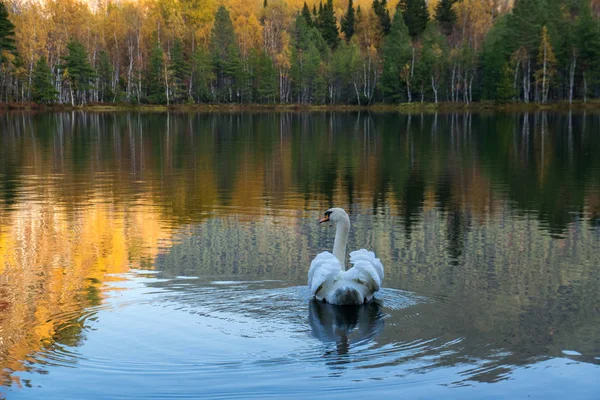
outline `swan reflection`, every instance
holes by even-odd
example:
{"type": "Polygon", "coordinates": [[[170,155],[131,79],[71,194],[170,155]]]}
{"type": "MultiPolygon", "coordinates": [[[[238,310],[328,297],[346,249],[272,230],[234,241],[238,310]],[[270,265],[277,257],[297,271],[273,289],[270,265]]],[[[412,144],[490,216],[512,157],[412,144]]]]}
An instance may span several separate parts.
{"type": "Polygon", "coordinates": [[[309,304],[309,311],[308,320],[311,328],[311,332],[314,337],[325,343],[336,343],[337,355],[343,355],[348,354],[351,346],[357,344],[365,343],[372,340],[382,332],[385,324],[384,319],[385,315],[382,310],[381,304],[377,301],[372,301],[362,305],[356,306],[338,306],[322,302],[312,299],[309,304]]]}

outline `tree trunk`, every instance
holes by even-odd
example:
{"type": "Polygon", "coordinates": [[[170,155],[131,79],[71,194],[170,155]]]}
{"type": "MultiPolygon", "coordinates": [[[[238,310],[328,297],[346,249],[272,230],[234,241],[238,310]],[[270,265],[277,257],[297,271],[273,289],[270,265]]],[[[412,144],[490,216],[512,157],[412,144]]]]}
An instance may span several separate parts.
{"type": "Polygon", "coordinates": [[[573,97],[574,79],[576,67],[577,56],[574,53],[570,68],[570,77],[569,84],[570,82],[569,89],[569,104],[572,104],[573,97]]]}

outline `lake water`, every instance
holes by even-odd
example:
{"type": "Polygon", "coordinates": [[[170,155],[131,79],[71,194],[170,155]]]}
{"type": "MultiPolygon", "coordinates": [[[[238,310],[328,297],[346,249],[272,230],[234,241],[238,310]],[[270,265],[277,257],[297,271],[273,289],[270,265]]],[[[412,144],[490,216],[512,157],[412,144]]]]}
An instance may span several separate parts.
{"type": "Polygon", "coordinates": [[[340,398],[374,396],[385,398],[541,398],[591,399],[600,392],[600,114],[425,114],[421,115],[336,113],[114,114],[0,114],[0,399],[159,398],[340,398]],[[313,256],[333,246],[333,228],[316,223],[325,210],[333,205],[347,209],[352,223],[348,248],[372,248],[383,262],[387,276],[376,302],[357,308],[338,308],[311,301],[305,278],[313,256]]]}

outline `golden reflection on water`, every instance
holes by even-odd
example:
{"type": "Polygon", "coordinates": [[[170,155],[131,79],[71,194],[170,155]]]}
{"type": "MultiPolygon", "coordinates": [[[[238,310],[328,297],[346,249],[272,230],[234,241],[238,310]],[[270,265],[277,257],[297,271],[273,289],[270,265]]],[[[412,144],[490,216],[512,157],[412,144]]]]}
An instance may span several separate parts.
{"type": "Polygon", "coordinates": [[[120,274],[132,268],[147,268],[162,248],[168,247],[171,235],[159,218],[155,207],[143,204],[122,204],[107,206],[99,194],[74,213],[63,205],[55,205],[52,198],[43,203],[24,200],[10,213],[3,212],[0,221],[2,228],[0,235],[0,310],[0,362],[4,383],[17,378],[12,376],[13,372],[26,370],[33,353],[42,351],[58,340],[65,344],[77,342],[83,324],[79,319],[85,309],[100,305],[107,293],[103,283],[120,279],[112,274],[120,274]]]}
{"type": "MultiPolygon", "coordinates": [[[[260,280],[273,259],[281,262],[277,277],[294,282],[304,279],[309,262],[322,237],[330,234],[304,222],[332,204],[352,207],[363,215],[379,218],[357,220],[353,234],[357,244],[376,249],[379,257],[391,263],[386,282],[409,282],[414,287],[428,287],[433,282],[469,305],[463,325],[491,335],[500,327],[512,326],[518,332],[521,321],[519,309],[529,309],[538,331],[513,340],[520,346],[536,335],[545,341],[556,324],[588,320],[588,311],[565,313],[561,303],[545,301],[584,277],[582,286],[564,296],[584,297],[594,289],[588,282],[598,275],[589,265],[596,239],[587,221],[575,230],[569,213],[575,210],[592,223],[600,217],[599,188],[593,183],[599,169],[590,167],[587,180],[569,187],[569,183],[582,175],[561,152],[560,131],[553,147],[542,118],[540,128],[519,136],[520,130],[498,131],[491,150],[475,148],[473,131],[458,132],[457,117],[449,117],[444,131],[430,119],[415,132],[417,119],[383,120],[377,134],[372,117],[348,116],[346,123],[329,117],[291,121],[289,116],[268,117],[177,117],[101,116],[85,115],[50,115],[36,121],[36,129],[16,118],[1,120],[5,144],[0,151],[1,202],[0,215],[0,362],[3,384],[21,384],[13,373],[30,369],[35,356],[58,343],[75,346],[80,340],[87,316],[111,294],[106,284],[132,268],[153,269],[158,255],[164,253],[163,266],[175,273],[186,264],[203,274],[243,275],[260,280]],[[183,229],[202,224],[196,238],[183,238],[176,252],[169,249],[183,229]],[[539,218],[516,218],[512,202],[520,213],[535,211],[539,218]],[[557,241],[539,232],[554,229],[564,236],[557,241]],[[505,169],[488,165],[492,157],[511,165],[505,169]],[[236,234],[237,253],[229,252],[232,231],[236,234]],[[241,228],[260,232],[254,236],[244,234],[241,228]],[[318,123],[319,130],[306,128],[308,123],[318,123]],[[215,260],[224,261],[214,272],[215,260]],[[485,269],[491,258],[499,261],[485,269]],[[468,253],[468,244],[479,251],[468,253]],[[194,266],[188,257],[200,260],[194,266]]],[[[470,127],[470,117],[465,117],[463,127],[470,127]]],[[[556,335],[572,334],[566,327],[556,335]]]]}

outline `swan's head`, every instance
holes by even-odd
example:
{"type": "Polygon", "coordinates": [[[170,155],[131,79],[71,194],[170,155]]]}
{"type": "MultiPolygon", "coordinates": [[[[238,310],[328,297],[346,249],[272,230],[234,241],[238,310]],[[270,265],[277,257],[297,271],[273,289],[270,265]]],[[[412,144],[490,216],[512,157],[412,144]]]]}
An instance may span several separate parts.
{"type": "Polygon", "coordinates": [[[349,221],[349,218],[346,212],[341,208],[330,208],[332,209],[328,209],[324,214],[324,217],[320,219],[319,223],[328,222],[330,221],[336,224],[339,222],[344,221],[349,221]]]}

